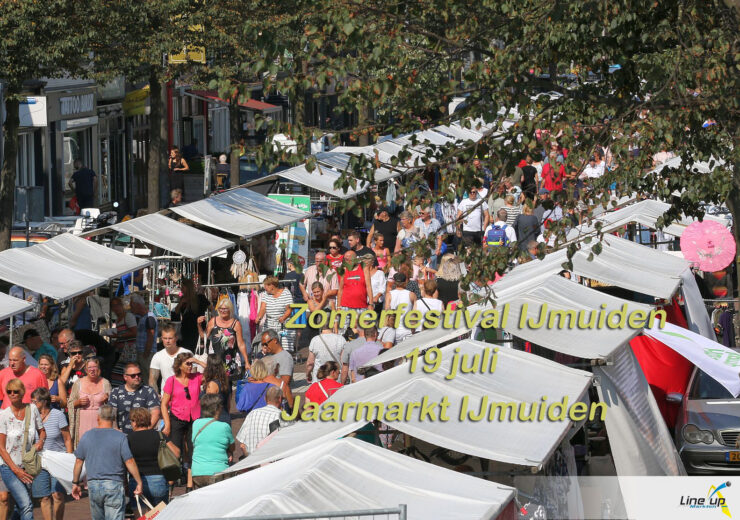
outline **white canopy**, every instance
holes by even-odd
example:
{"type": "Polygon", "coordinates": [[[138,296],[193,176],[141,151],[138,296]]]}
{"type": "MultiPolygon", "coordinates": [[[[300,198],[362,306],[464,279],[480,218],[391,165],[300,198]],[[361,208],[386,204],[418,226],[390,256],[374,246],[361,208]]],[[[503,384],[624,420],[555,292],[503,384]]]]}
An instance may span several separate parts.
{"type": "MultiPolygon", "coordinates": [[[[651,199],[647,199],[617,210],[601,214],[596,220],[602,222],[603,226],[601,231],[607,233],[631,223],[637,223],[649,228],[656,229],[656,222],[672,206],[667,203],[651,199]]],[[[676,236],[681,236],[686,227],[697,219],[684,217],[664,228],[664,232],[676,236]]],[[[593,225],[589,226],[582,225],[571,229],[567,236],[568,240],[575,240],[582,236],[595,232],[593,225]]],[[[704,220],[713,220],[727,226],[729,221],[708,215],[704,215],[704,220]]]]}
{"type": "Polygon", "coordinates": [[[459,329],[451,329],[439,328],[424,330],[418,333],[412,334],[391,348],[386,350],[374,359],[363,365],[365,367],[376,365],[404,357],[418,348],[423,350],[430,347],[469,333],[471,329],[463,327],[459,329]]]}
{"type": "MultiPolygon", "coordinates": [[[[149,260],[138,258],[95,243],[68,233],[64,233],[28,249],[29,253],[53,263],[59,264],[105,280],[106,282],[123,275],[143,268],[151,264],[149,260]]],[[[42,291],[41,294],[48,294],[42,291]]]]}
{"type": "Polygon", "coordinates": [[[390,451],[356,439],[342,439],[308,449],[304,448],[295,456],[175,498],[157,518],[161,519],[246,517],[256,515],[273,515],[390,508],[406,503],[408,519],[495,519],[514,497],[515,490],[510,487],[459,473],[390,451]]]}
{"type": "Polygon", "coordinates": [[[15,249],[10,249],[0,252],[0,279],[6,280],[12,283],[59,300],[65,300],[86,292],[106,283],[105,279],[91,276],[76,270],[31,254],[30,250],[41,246],[37,245],[31,248],[15,249]]]}
{"type": "Polygon", "coordinates": [[[246,238],[282,227],[305,218],[310,218],[311,214],[297,209],[244,188],[237,188],[199,201],[171,208],[176,213],[197,223],[246,238]]]}
{"type": "Polygon", "coordinates": [[[199,260],[213,255],[221,251],[234,246],[233,242],[213,235],[192,227],[160,214],[155,213],[112,225],[111,227],[117,231],[158,247],[178,254],[193,260],[199,260]]]}
{"type": "Polygon", "coordinates": [[[26,311],[34,307],[32,306],[34,305],[24,300],[19,299],[0,292],[0,320],[3,320],[9,317],[26,311]]]}
{"type": "Polygon", "coordinates": [[[367,190],[367,183],[361,183],[357,188],[346,191],[334,187],[341,174],[333,169],[325,166],[320,166],[309,172],[303,164],[256,180],[246,184],[247,187],[279,178],[284,178],[296,183],[313,189],[339,199],[346,199],[355,197],[359,194],[367,190]]]}
{"type": "Polygon", "coordinates": [[[63,234],[31,248],[11,249],[0,252],[0,278],[33,291],[58,299],[68,299],[91,290],[127,273],[148,266],[151,262],[118,252],[114,250],[70,234],[63,234]]]}
{"type": "MultiPolygon", "coordinates": [[[[663,252],[611,235],[604,235],[601,242],[602,248],[601,253],[588,260],[591,249],[598,241],[595,237],[590,244],[582,243],[582,249],[574,254],[572,272],[577,275],[660,298],[671,298],[680,283],[681,275],[690,265],[684,260],[663,252]]],[[[563,269],[562,264],[567,261],[566,251],[562,250],[546,255],[542,261],[536,260],[517,266],[492,286],[497,297],[520,292],[541,281],[549,275],[558,273],[563,269]]]]}
{"type": "MultiPolygon", "coordinates": [[[[410,375],[408,364],[398,366],[369,378],[342,388],[321,406],[327,407],[327,403],[362,402],[403,403],[418,402],[426,397],[431,402],[439,402],[445,396],[449,398],[448,420],[419,420],[417,413],[408,420],[387,423],[393,428],[432,444],[470,455],[512,464],[541,468],[571,426],[570,421],[533,421],[483,420],[479,421],[459,420],[463,397],[469,396],[468,410],[478,410],[484,398],[490,402],[539,403],[542,396],[557,396],[557,401],[567,395],[571,404],[583,399],[590,384],[592,374],[570,368],[528,353],[503,348],[499,349],[495,372],[458,374],[450,380],[446,379],[456,350],[471,357],[477,354],[483,355],[486,349],[493,349],[495,345],[469,340],[465,340],[441,348],[442,361],[439,369],[429,375],[420,368],[410,375]]],[[[367,423],[364,416],[357,418],[352,411],[345,421],[300,423],[279,431],[271,441],[228,470],[233,472],[304,451],[310,446],[330,441],[354,431],[367,423]]],[[[525,412],[530,408],[526,403],[525,412]]]]}
{"type": "Polygon", "coordinates": [[[634,311],[643,311],[648,318],[651,307],[608,295],[566,279],[557,275],[553,275],[534,288],[524,293],[496,300],[500,309],[504,303],[509,305],[508,317],[504,329],[515,336],[556,351],[586,359],[605,359],[609,357],[623,345],[641,332],[642,328],[632,329],[627,326],[611,329],[607,327],[581,328],[575,326],[571,320],[570,326],[557,325],[563,321],[556,321],[554,327],[548,323],[555,311],[573,311],[576,320],[582,315],[584,324],[589,324],[591,315],[597,315],[602,310],[604,314],[621,309],[625,304],[627,317],[634,311]],[[528,322],[520,328],[525,303],[528,307],[526,314],[528,322]],[[546,321],[542,326],[532,327],[531,323],[537,324],[544,311],[546,321]],[[546,312],[543,305],[547,305],[546,312]]]}

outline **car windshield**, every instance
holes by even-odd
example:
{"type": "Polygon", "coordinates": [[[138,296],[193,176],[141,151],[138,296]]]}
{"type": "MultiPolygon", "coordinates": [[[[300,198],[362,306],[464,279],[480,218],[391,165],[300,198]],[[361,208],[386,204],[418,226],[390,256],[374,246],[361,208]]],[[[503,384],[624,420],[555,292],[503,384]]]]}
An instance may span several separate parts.
{"type": "Polygon", "coordinates": [[[691,389],[691,399],[734,399],[730,392],[718,382],[706,373],[700,370],[698,370],[691,389]]]}

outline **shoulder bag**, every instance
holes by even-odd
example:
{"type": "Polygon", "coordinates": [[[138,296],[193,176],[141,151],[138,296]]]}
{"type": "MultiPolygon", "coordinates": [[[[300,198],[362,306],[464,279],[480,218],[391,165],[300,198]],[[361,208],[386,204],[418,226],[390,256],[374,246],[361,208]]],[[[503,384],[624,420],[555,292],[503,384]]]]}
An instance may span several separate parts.
{"type": "MultiPolygon", "coordinates": [[[[196,346],[193,357],[198,360],[204,362],[202,363],[207,363],[208,354],[208,350],[206,344],[206,340],[203,339],[205,335],[200,335],[199,333],[196,346]]],[[[196,365],[196,371],[201,373],[204,372],[204,368],[199,365],[196,365]]]]}
{"type": "Polygon", "coordinates": [[[23,438],[23,447],[22,464],[24,471],[33,477],[37,476],[42,470],[40,455],[37,453],[35,445],[32,445],[30,449],[26,450],[29,434],[31,411],[31,407],[27,405],[25,409],[24,431],[23,438]]]}
{"type": "Polygon", "coordinates": [[[175,455],[167,445],[167,440],[160,431],[158,432],[160,441],[158,451],[158,465],[164,476],[168,482],[175,481],[179,479],[182,473],[179,459],[175,455]]]}
{"type": "Polygon", "coordinates": [[[217,421],[217,418],[213,418],[202,427],[200,429],[193,438],[193,447],[197,438],[207,426],[217,421]]]}

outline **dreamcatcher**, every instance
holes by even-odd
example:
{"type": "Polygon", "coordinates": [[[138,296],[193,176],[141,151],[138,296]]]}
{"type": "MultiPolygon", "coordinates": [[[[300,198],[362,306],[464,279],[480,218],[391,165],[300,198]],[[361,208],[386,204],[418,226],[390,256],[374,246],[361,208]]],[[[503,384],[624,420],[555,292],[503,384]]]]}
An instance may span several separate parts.
{"type": "Polygon", "coordinates": [[[232,264],[230,268],[231,273],[238,281],[245,275],[247,268],[247,261],[245,252],[240,249],[234,253],[232,257],[232,264]]]}

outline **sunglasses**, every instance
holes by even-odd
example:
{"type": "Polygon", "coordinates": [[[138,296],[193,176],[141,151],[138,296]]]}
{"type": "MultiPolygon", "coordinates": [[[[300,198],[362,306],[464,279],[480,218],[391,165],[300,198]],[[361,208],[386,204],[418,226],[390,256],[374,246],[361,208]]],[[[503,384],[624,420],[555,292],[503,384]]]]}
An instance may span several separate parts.
{"type": "Polygon", "coordinates": [[[7,392],[6,393],[10,395],[16,395],[21,394],[21,391],[19,390],[13,390],[9,389],[5,391],[7,392]]]}
{"type": "Polygon", "coordinates": [[[70,355],[74,356],[77,355],[82,355],[82,351],[72,351],[74,352],[70,352],[70,355]]]}
{"type": "Polygon", "coordinates": [[[128,377],[135,378],[139,378],[143,375],[142,374],[140,371],[139,373],[129,374],[124,374],[128,377]]]}
{"type": "Polygon", "coordinates": [[[329,249],[332,250],[339,249],[339,247],[335,246],[329,246],[329,249]]]}
{"type": "Polygon", "coordinates": [[[189,387],[184,387],[184,389],[185,395],[187,400],[191,400],[191,396],[190,392],[189,387]]]}

